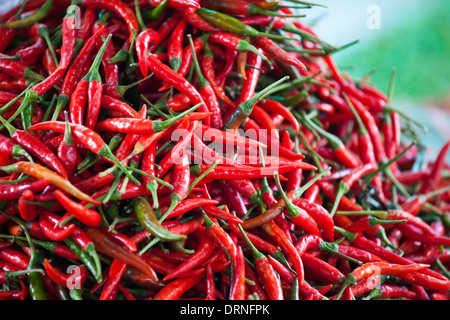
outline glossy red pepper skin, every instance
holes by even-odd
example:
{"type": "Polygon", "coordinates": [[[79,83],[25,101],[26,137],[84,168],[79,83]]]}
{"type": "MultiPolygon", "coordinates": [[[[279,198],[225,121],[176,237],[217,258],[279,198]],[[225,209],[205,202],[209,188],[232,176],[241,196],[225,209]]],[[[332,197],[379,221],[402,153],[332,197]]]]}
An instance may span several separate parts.
{"type": "Polygon", "coordinates": [[[115,289],[117,288],[122,277],[125,272],[127,266],[126,263],[116,259],[114,259],[109,270],[109,274],[106,283],[105,283],[100,296],[100,300],[114,300],[115,294],[115,289]]]}
{"type": "Polygon", "coordinates": [[[35,199],[34,193],[29,189],[26,189],[20,197],[18,201],[18,209],[21,216],[25,221],[33,221],[38,215],[38,211],[36,206],[32,204],[26,203],[29,202],[33,202],[35,199]]]}
{"type": "Polygon", "coordinates": [[[56,189],[55,194],[56,198],[61,204],[68,212],[76,217],[79,221],[88,226],[95,227],[99,226],[101,222],[101,216],[98,212],[91,209],[86,208],[81,204],[74,201],[67,196],[62,192],[56,189]]]}
{"type": "Polygon", "coordinates": [[[151,29],[147,29],[138,34],[136,41],[136,50],[140,67],[141,72],[144,77],[148,77],[148,72],[149,66],[147,58],[150,45],[154,43],[158,43],[160,40],[160,34],[155,31],[151,29]]]}
{"type": "Polygon", "coordinates": [[[284,233],[273,221],[272,221],[262,226],[266,233],[272,237],[282,249],[286,254],[290,260],[297,274],[298,280],[300,284],[304,282],[304,272],[303,263],[301,258],[295,248],[292,242],[289,241],[284,233]]]}
{"type": "Polygon", "coordinates": [[[83,0],[82,3],[89,8],[100,9],[105,9],[113,12],[119,15],[126,23],[128,27],[130,33],[129,37],[130,43],[133,38],[133,30],[139,31],[139,26],[138,21],[134,12],[126,3],[116,0],[109,1],[103,0],[83,0]]]}

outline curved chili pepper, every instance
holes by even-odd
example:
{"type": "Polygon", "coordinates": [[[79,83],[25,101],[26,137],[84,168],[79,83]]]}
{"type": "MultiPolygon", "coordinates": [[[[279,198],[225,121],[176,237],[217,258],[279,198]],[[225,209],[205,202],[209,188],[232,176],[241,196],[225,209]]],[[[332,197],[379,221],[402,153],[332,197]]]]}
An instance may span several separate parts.
{"type": "Polygon", "coordinates": [[[153,210],[149,203],[142,197],[137,197],[133,202],[133,206],[137,217],[140,224],[148,231],[156,237],[164,241],[176,241],[186,239],[186,236],[169,232],[168,230],[161,226],[153,212],[153,210]]]}
{"type": "MultiPolygon", "coordinates": [[[[16,59],[20,61],[25,61],[34,57],[39,56],[45,51],[46,47],[45,41],[39,34],[35,33],[32,38],[32,40],[33,44],[25,48],[19,50],[10,58],[12,59],[16,59]]],[[[36,25],[29,31],[33,32],[33,28],[37,28],[36,25]]]]}
{"type": "Polygon", "coordinates": [[[61,57],[57,69],[50,75],[42,81],[32,87],[26,94],[20,107],[25,109],[30,107],[38,97],[45,93],[59,81],[62,79],[72,59],[75,45],[75,33],[76,33],[74,12],[68,11],[63,19],[62,30],[62,35],[63,41],[61,49],[61,57]]]}
{"type": "MultiPolygon", "coordinates": [[[[364,211],[363,208],[349,198],[344,195],[343,195],[338,203],[338,209],[342,210],[357,211],[364,211]]],[[[331,201],[335,201],[337,192],[336,189],[333,184],[327,181],[323,180],[318,180],[318,184],[320,188],[331,201]]]]}
{"type": "Polygon", "coordinates": [[[258,104],[267,111],[274,113],[279,114],[288,121],[293,127],[296,132],[300,130],[298,121],[289,109],[286,107],[280,102],[275,100],[269,99],[264,99],[258,104]]]}
{"type": "Polygon", "coordinates": [[[181,17],[184,20],[189,24],[199,29],[207,32],[211,32],[220,31],[221,29],[206,21],[199,15],[196,12],[186,8],[177,8],[177,12],[181,17]]]}
{"type": "Polygon", "coordinates": [[[370,162],[356,168],[348,175],[341,180],[336,191],[336,196],[334,202],[333,207],[330,213],[333,217],[337,209],[340,200],[343,195],[347,193],[358,180],[368,173],[375,171],[377,168],[376,163],[370,162]]]}
{"type": "MultiPolygon", "coordinates": [[[[285,204],[287,210],[289,214],[289,219],[296,225],[306,232],[310,234],[320,235],[321,233],[318,225],[316,221],[306,210],[295,205],[291,200],[292,197],[288,197],[283,190],[281,184],[279,180],[278,173],[274,174],[276,182],[285,204]]],[[[329,238],[329,229],[323,232],[328,234],[327,235],[329,238]]],[[[307,208],[308,211],[312,212],[311,208],[307,208]]],[[[303,207],[308,207],[307,205],[303,205],[303,207]]],[[[320,223],[323,224],[323,219],[320,223]]],[[[292,191],[290,194],[293,195],[292,191]]],[[[281,215],[276,218],[278,219],[281,215]]],[[[272,204],[275,206],[276,204],[272,204]]]]}
{"type": "Polygon", "coordinates": [[[297,68],[300,72],[304,73],[307,69],[305,65],[299,60],[285,51],[281,48],[272,40],[266,37],[258,37],[255,41],[255,45],[263,50],[266,55],[271,58],[282,63],[290,64],[297,68]]]}
{"type": "Polygon", "coordinates": [[[232,132],[229,130],[222,130],[210,127],[203,124],[197,126],[195,133],[201,140],[206,141],[213,141],[222,144],[231,145],[244,148],[247,147],[263,148],[267,148],[267,145],[259,141],[253,139],[249,137],[244,137],[238,133],[232,132]]]}
{"type": "Polygon", "coordinates": [[[62,227],[57,227],[53,226],[47,217],[50,213],[46,211],[43,212],[40,212],[39,217],[39,225],[44,234],[50,239],[54,241],[61,241],[66,239],[71,235],[75,228],[75,225],[72,224],[66,225],[62,227]]]}
{"type": "Polygon", "coordinates": [[[128,27],[129,31],[129,41],[131,42],[133,38],[133,31],[139,31],[139,26],[138,21],[134,12],[127,4],[118,0],[82,0],[82,4],[89,8],[100,9],[105,9],[113,12],[119,15],[126,23],[128,27]]]}
{"type": "Polygon", "coordinates": [[[223,32],[215,32],[208,37],[208,41],[214,43],[223,45],[229,49],[236,50],[240,52],[251,52],[259,56],[262,60],[267,60],[263,53],[254,46],[247,41],[238,36],[231,33],[223,32]]]}
{"type": "Polygon", "coordinates": [[[22,146],[18,145],[15,141],[3,135],[0,135],[0,152],[2,160],[2,165],[6,165],[11,164],[14,162],[13,158],[16,157],[24,157],[30,159],[31,159],[31,156],[25,150],[22,146]]]}
{"type": "Polygon", "coordinates": [[[302,256],[302,260],[305,267],[308,270],[316,277],[321,281],[325,283],[335,283],[344,277],[343,273],[340,270],[326,262],[308,253],[304,253],[302,256]]]}
{"type": "Polygon", "coordinates": [[[136,50],[138,58],[140,69],[143,76],[146,77],[148,76],[148,71],[149,67],[147,58],[149,49],[149,46],[153,43],[158,43],[160,40],[160,34],[153,30],[148,28],[148,29],[144,30],[137,36],[136,41],[136,50]]]}
{"type": "Polygon", "coordinates": [[[118,99],[115,98],[107,95],[103,95],[102,98],[101,107],[107,109],[117,111],[121,113],[125,116],[131,117],[134,118],[141,118],[140,114],[127,103],[118,99]]]}
{"type": "Polygon", "coordinates": [[[170,84],[172,86],[189,97],[193,105],[201,104],[200,112],[207,112],[204,102],[200,94],[195,87],[191,84],[183,77],[179,75],[169,67],[163,63],[157,58],[152,54],[147,57],[148,65],[149,69],[159,78],[170,84]]]}
{"type": "Polygon", "coordinates": [[[78,266],[72,270],[70,274],[65,274],[61,272],[51,265],[47,258],[44,262],[45,271],[52,281],[58,284],[66,287],[70,287],[73,283],[77,285],[82,286],[88,276],[88,271],[86,267],[82,265],[78,266]]]}
{"type": "Polygon", "coordinates": [[[65,209],[78,220],[84,224],[92,227],[99,226],[101,222],[101,215],[96,211],[89,209],[78,203],[72,200],[59,190],[56,190],[55,193],[56,198],[65,209]]]}

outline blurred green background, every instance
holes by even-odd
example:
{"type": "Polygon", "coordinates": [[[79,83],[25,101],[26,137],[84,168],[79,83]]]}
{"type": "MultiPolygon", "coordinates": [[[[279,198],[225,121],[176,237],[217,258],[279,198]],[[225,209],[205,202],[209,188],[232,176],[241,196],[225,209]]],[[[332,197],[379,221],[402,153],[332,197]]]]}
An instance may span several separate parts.
{"type": "Polygon", "coordinates": [[[359,39],[358,44],[335,54],[334,58],[340,68],[357,79],[370,73],[371,81],[378,88],[386,93],[388,89],[392,70],[396,69],[396,77],[393,101],[395,106],[405,112],[412,118],[424,124],[429,129],[426,134],[419,130],[422,140],[429,148],[429,156],[435,154],[450,136],[450,1],[445,0],[317,0],[316,3],[327,6],[327,8],[317,7],[300,11],[308,16],[302,19],[314,28],[317,34],[326,41],[339,46],[359,39]],[[379,28],[371,28],[375,18],[379,18],[379,28]]]}

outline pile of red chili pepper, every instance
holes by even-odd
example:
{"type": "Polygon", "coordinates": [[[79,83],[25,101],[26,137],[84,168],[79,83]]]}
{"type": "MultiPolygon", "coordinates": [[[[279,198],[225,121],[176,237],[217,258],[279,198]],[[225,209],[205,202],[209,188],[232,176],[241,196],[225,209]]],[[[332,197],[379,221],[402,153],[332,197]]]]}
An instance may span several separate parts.
{"type": "Polygon", "coordinates": [[[367,300],[371,299],[446,300],[450,298],[450,193],[449,166],[445,161],[450,145],[448,141],[434,159],[420,140],[421,126],[392,105],[394,76],[386,94],[371,85],[369,77],[355,80],[337,68],[332,55],[352,45],[335,46],[320,39],[300,18],[315,4],[302,1],[242,0],[28,0],[0,16],[0,286],[0,299],[33,300],[367,300]]]}

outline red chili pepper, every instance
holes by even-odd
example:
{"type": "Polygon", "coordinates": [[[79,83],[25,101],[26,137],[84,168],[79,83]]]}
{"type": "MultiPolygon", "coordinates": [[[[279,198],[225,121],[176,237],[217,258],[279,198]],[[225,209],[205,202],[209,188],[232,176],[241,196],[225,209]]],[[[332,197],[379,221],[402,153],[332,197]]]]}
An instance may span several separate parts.
{"type": "MultiPolygon", "coordinates": [[[[117,159],[113,154],[109,147],[98,133],[82,125],[70,123],[70,127],[72,134],[79,142],[85,146],[90,150],[96,154],[105,158],[117,165],[130,179],[136,183],[139,183],[128,171],[117,159]]],[[[65,123],[58,121],[47,121],[45,122],[38,123],[28,128],[32,131],[45,130],[50,130],[58,132],[63,134],[65,131],[65,123]]]]}
{"type": "Polygon", "coordinates": [[[183,38],[187,25],[187,23],[182,19],[177,25],[173,31],[169,39],[168,43],[167,54],[168,52],[169,63],[174,71],[177,72],[179,69],[182,62],[182,53],[183,49],[182,48],[183,38]]]}
{"type": "MultiPolygon", "coordinates": [[[[16,78],[24,78],[28,79],[34,77],[35,79],[37,75],[34,71],[22,62],[18,61],[3,59],[8,57],[8,56],[4,54],[0,54],[0,58],[4,58],[0,60],[0,70],[4,73],[16,78]]],[[[38,78],[40,79],[40,77],[37,77],[38,78]]]]}
{"type": "Polygon", "coordinates": [[[186,154],[183,154],[174,164],[174,174],[172,179],[172,183],[174,187],[170,195],[170,205],[168,209],[165,213],[165,216],[168,216],[173,209],[183,200],[187,197],[188,191],[189,190],[190,172],[189,160],[186,154]]]}
{"type": "MultiPolygon", "coordinates": [[[[33,86],[30,90],[30,101],[35,100],[35,95],[40,96],[46,92],[57,83],[62,79],[72,59],[74,51],[75,43],[75,38],[76,30],[75,25],[76,21],[73,13],[68,12],[64,18],[62,25],[62,31],[63,43],[62,43],[60,59],[57,69],[49,76],[41,82],[33,86]]],[[[24,105],[27,105],[27,96],[23,100],[24,105]]]]}
{"type": "MultiPolygon", "coordinates": [[[[176,207],[167,217],[167,219],[183,215],[184,214],[201,206],[204,208],[210,208],[213,210],[218,209],[216,210],[221,210],[214,205],[218,205],[218,201],[209,199],[199,198],[195,198],[193,199],[186,199],[180,202],[176,207]]],[[[169,207],[162,207],[161,214],[162,215],[164,215],[168,208],[169,207]]]]}
{"type": "Polygon", "coordinates": [[[274,221],[271,221],[261,226],[267,234],[281,247],[283,251],[288,257],[293,265],[294,269],[295,270],[300,284],[302,284],[304,280],[304,273],[303,264],[301,258],[295,248],[293,244],[288,239],[282,230],[276,225],[274,221]]]}
{"type": "Polygon", "coordinates": [[[49,219],[48,216],[53,213],[46,211],[41,211],[39,214],[39,225],[41,229],[45,236],[54,241],[60,241],[64,240],[70,236],[73,232],[75,228],[74,224],[67,224],[62,227],[58,227],[52,224],[49,219]]]}
{"type": "Polygon", "coordinates": [[[227,165],[231,165],[236,164],[233,159],[225,157],[224,157],[214,150],[208,147],[197,135],[193,134],[191,138],[191,141],[194,149],[199,155],[201,157],[201,161],[204,162],[208,164],[212,164],[217,161],[219,165],[220,164],[227,165]]]}
{"type": "MultiPolygon", "coordinates": [[[[88,82],[87,96],[88,98],[88,107],[86,119],[85,123],[88,128],[94,128],[97,122],[98,117],[100,112],[103,90],[102,81],[98,68],[104,53],[107,45],[112,35],[108,35],[108,38],[104,42],[93,62],[88,72],[82,80],[88,82]]],[[[76,99],[76,97],[72,97],[72,99],[76,99]]]]}
{"type": "Polygon", "coordinates": [[[33,191],[32,192],[29,188],[23,192],[18,201],[18,209],[21,216],[24,220],[28,221],[32,221],[38,216],[37,207],[30,203],[26,203],[29,202],[33,202],[35,199],[33,191]]]}
{"type": "MultiPolygon", "coordinates": [[[[89,60],[92,52],[97,44],[104,30],[104,26],[102,26],[88,39],[74,59],[65,76],[59,92],[56,110],[62,110],[63,107],[70,102],[74,103],[70,98],[73,93],[74,95],[77,90],[77,95],[75,96],[82,98],[82,96],[78,96],[78,92],[80,92],[81,88],[77,88],[77,84],[81,77],[85,66],[89,60]]],[[[80,121],[83,116],[79,116],[80,121]]],[[[82,101],[77,103],[81,105],[82,101]]]]}
{"type": "Polygon", "coordinates": [[[194,238],[198,239],[199,245],[196,249],[195,253],[186,260],[177,266],[166,275],[163,279],[165,281],[170,280],[176,278],[180,276],[189,270],[201,265],[210,257],[213,252],[215,245],[213,241],[207,236],[203,227],[201,227],[194,231],[193,234],[194,238]]]}
{"type": "Polygon", "coordinates": [[[17,200],[27,189],[34,193],[37,193],[42,191],[49,185],[50,181],[46,179],[39,180],[30,182],[24,182],[15,184],[5,183],[0,183],[0,200],[3,201],[17,200]]]}
{"type": "Polygon", "coordinates": [[[447,246],[450,242],[450,238],[445,236],[441,236],[435,235],[424,234],[421,230],[414,226],[409,224],[400,224],[400,225],[396,227],[399,228],[403,235],[407,238],[422,242],[422,243],[432,245],[442,245],[447,246]]]}
{"type": "MultiPolygon", "coordinates": [[[[349,198],[344,195],[340,198],[340,200],[338,206],[339,211],[340,210],[347,211],[364,211],[363,208],[349,198]]],[[[320,188],[331,201],[335,201],[337,193],[336,189],[335,189],[333,184],[324,180],[320,180],[319,179],[318,184],[320,188]]]]}
{"type": "MultiPolygon", "coordinates": [[[[367,251],[378,256],[388,262],[396,264],[406,264],[404,265],[412,264],[413,262],[396,254],[389,250],[380,246],[374,242],[360,235],[352,234],[347,237],[353,246],[367,251]]],[[[411,274],[414,278],[414,284],[420,285],[441,292],[447,291],[450,286],[450,282],[440,274],[429,269],[425,269],[420,272],[415,272],[411,274]]],[[[345,234],[345,232],[338,229],[339,232],[345,234]]],[[[398,277],[402,277],[400,274],[398,277]]]]}
{"type": "Polygon", "coordinates": [[[5,125],[9,132],[11,137],[20,145],[25,149],[44,163],[48,165],[53,169],[60,175],[65,178],[67,178],[67,173],[63,165],[56,155],[39,139],[28,131],[17,129],[15,129],[12,125],[0,118],[5,125]]]}
{"type": "Polygon", "coordinates": [[[272,40],[266,37],[257,37],[255,44],[258,47],[262,49],[267,56],[279,62],[288,64],[292,65],[297,68],[300,72],[304,74],[307,69],[305,65],[300,61],[292,55],[285,51],[281,48],[272,40]]]}
{"type": "Polygon", "coordinates": [[[175,88],[189,97],[193,105],[201,104],[199,110],[203,112],[207,112],[208,111],[204,105],[205,104],[200,94],[195,87],[191,84],[183,77],[178,74],[169,67],[163,63],[157,58],[151,54],[147,57],[148,66],[151,71],[159,78],[164,81],[168,83],[175,88]]]}
{"type": "Polygon", "coordinates": [[[88,226],[95,227],[100,225],[101,221],[101,216],[98,212],[91,209],[85,207],[81,204],[74,201],[68,197],[62,192],[60,190],[56,190],[55,195],[60,204],[72,215],[78,220],[84,224],[88,226]]]}
{"type": "Polygon", "coordinates": [[[100,296],[100,300],[110,300],[115,298],[113,293],[118,286],[121,279],[126,270],[127,264],[117,259],[114,259],[110,267],[108,277],[100,296]]]}
{"type": "Polygon", "coordinates": [[[72,285],[81,286],[76,289],[80,289],[83,285],[88,276],[88,271],[86,267],[82,265],[76,267],[72,270],[70,274],[65,274],[61,272],[51,265],[47,258],[44,261],[44,265],[46,273],[54,283],[61,285],[70,289],[72,285]]]}
{"type": "Polygon", "coordinates": [[[199,274],[201,275],[196,275],[180,279],[176,279],[169,283],[160,290],[153,298],[153,300],[176,300],[180,298],[183,294],[194,286],[203,278],[203,274],[199,274]]]}
{"type": "Polygon", "coordinates": [[[138,58],[140,69],[143,76],[147,78],[148,74],[149,64],[147,58],[150,44],[157,43],[160,41],[160,34],[155,31],[151,29],[142,30],[139,34],[136,39],[136,50],[138,58]]]}
{"type": "Polygon", "coordinates": [[[354,107],[361,118],[362,122],[364,123],[371,138],[375,153],[376,158],[378,162],[384,161],[386,158],[386,154],[382,142],[380,130],[379,130],[375,120],[368,110],[364,107],[361,103],[351,96],[348,97],[354,107]]]}
{"type": "Polygon", "coordinates": [[[237,249],[237,253],[234,271],[234,276],[232,280],[231,287],[229,293],[229,300],[245,300],[245,292],[246,288],[245,283],[245,262],[242,247],[238,246],[237,249]]]}
{"type": "Polygon", "coordinates": [[[180,137],[179,141],[173,147],[158,164],[158,167],[156,171],[156,176],[160,177],[164,176],[169,170],[178,160],[183,158],[186,154],[184,151],[187,146],[190,142],[196,128],[198,122],[192,122],[186,130],[180,129],[181,130],[177,133],[176,129],[172,135],[175,140],[175,132],[180,137]]]}
{"type": "MultiPolygon", "coordinates": [[[[234,105],[232,101],[228,97],[223,89],[220,85],[216,77],[216,73],[214,63],[214,56],[207,41],[204,45],[204,54],[202,59],[200,63],[202,68],[203,73],[205,77],[210,84],[214,91],[218,99],[222,100],[224,102],[229,105],[234,105]]],[[[194,48],[195,46],[195,39],[194,41],[194,48]]]]}
{"type": "Polygon", "coordinates": [[[283,293],[280,280],[274,270],[268,259],[255,247],[247,236],[244,230],[240,227],[240,231],[250,249],[251,249],[255,263],[255,266],[258,274],[270,300],[283,300],[283,293]]]}
{"type": "Polygon", "coordinates": [[[429,176],[424,182],[419,191],[419,193],[426,193],[430,191],[433,185],[434,186],[438,186],[441,178],[442,171],[444,167],[446,154],[450,148],[450,141],[447,141],[441,149],[432,168],[431,169],[429,176]]]}
{"type": "Polygon", "coordinates": [[[114,12],[120,16],[126,23],[128,27],[129,31],[129,41],[131,42],[133,38],[133,31],[139,31],[139,26],[138,21],[134,12],[127,4],[118,0],[83,0],[81,3],[89,8],[99,9],[103,9],[114,12]]]}
{"type": "Polygon", "coordinates": [[[196,133],[202,141],[211,141],[225,145],[229,145],[246,148],[246,147],[263,148],[263,149],[267,148],[267,145],[263,143],[249,137],[242,136],[236,133],[232,132],[228,130],[221,130],[202,124],[197,126],[195,134],[196,133]]]}
{"type": "Polygon", "coordinates": [[[15,249],[10,248],[6,248],[1,251],[0,252],[0,259],[4,261],[8,262],[17,267],[25,271],[28,267],[30,258],[25,254],[22,252],[15,249]]]}
{"type": "Polygon", "coordinates": [[[79,158],[77,146],[73,140],[71,133],[70,126],[66,119],[66,128],[63,139],[58,147],[57,155],[65,169],[68,177],[72,177],[76,167],[78,164],[78,160],[79,158]]]}

